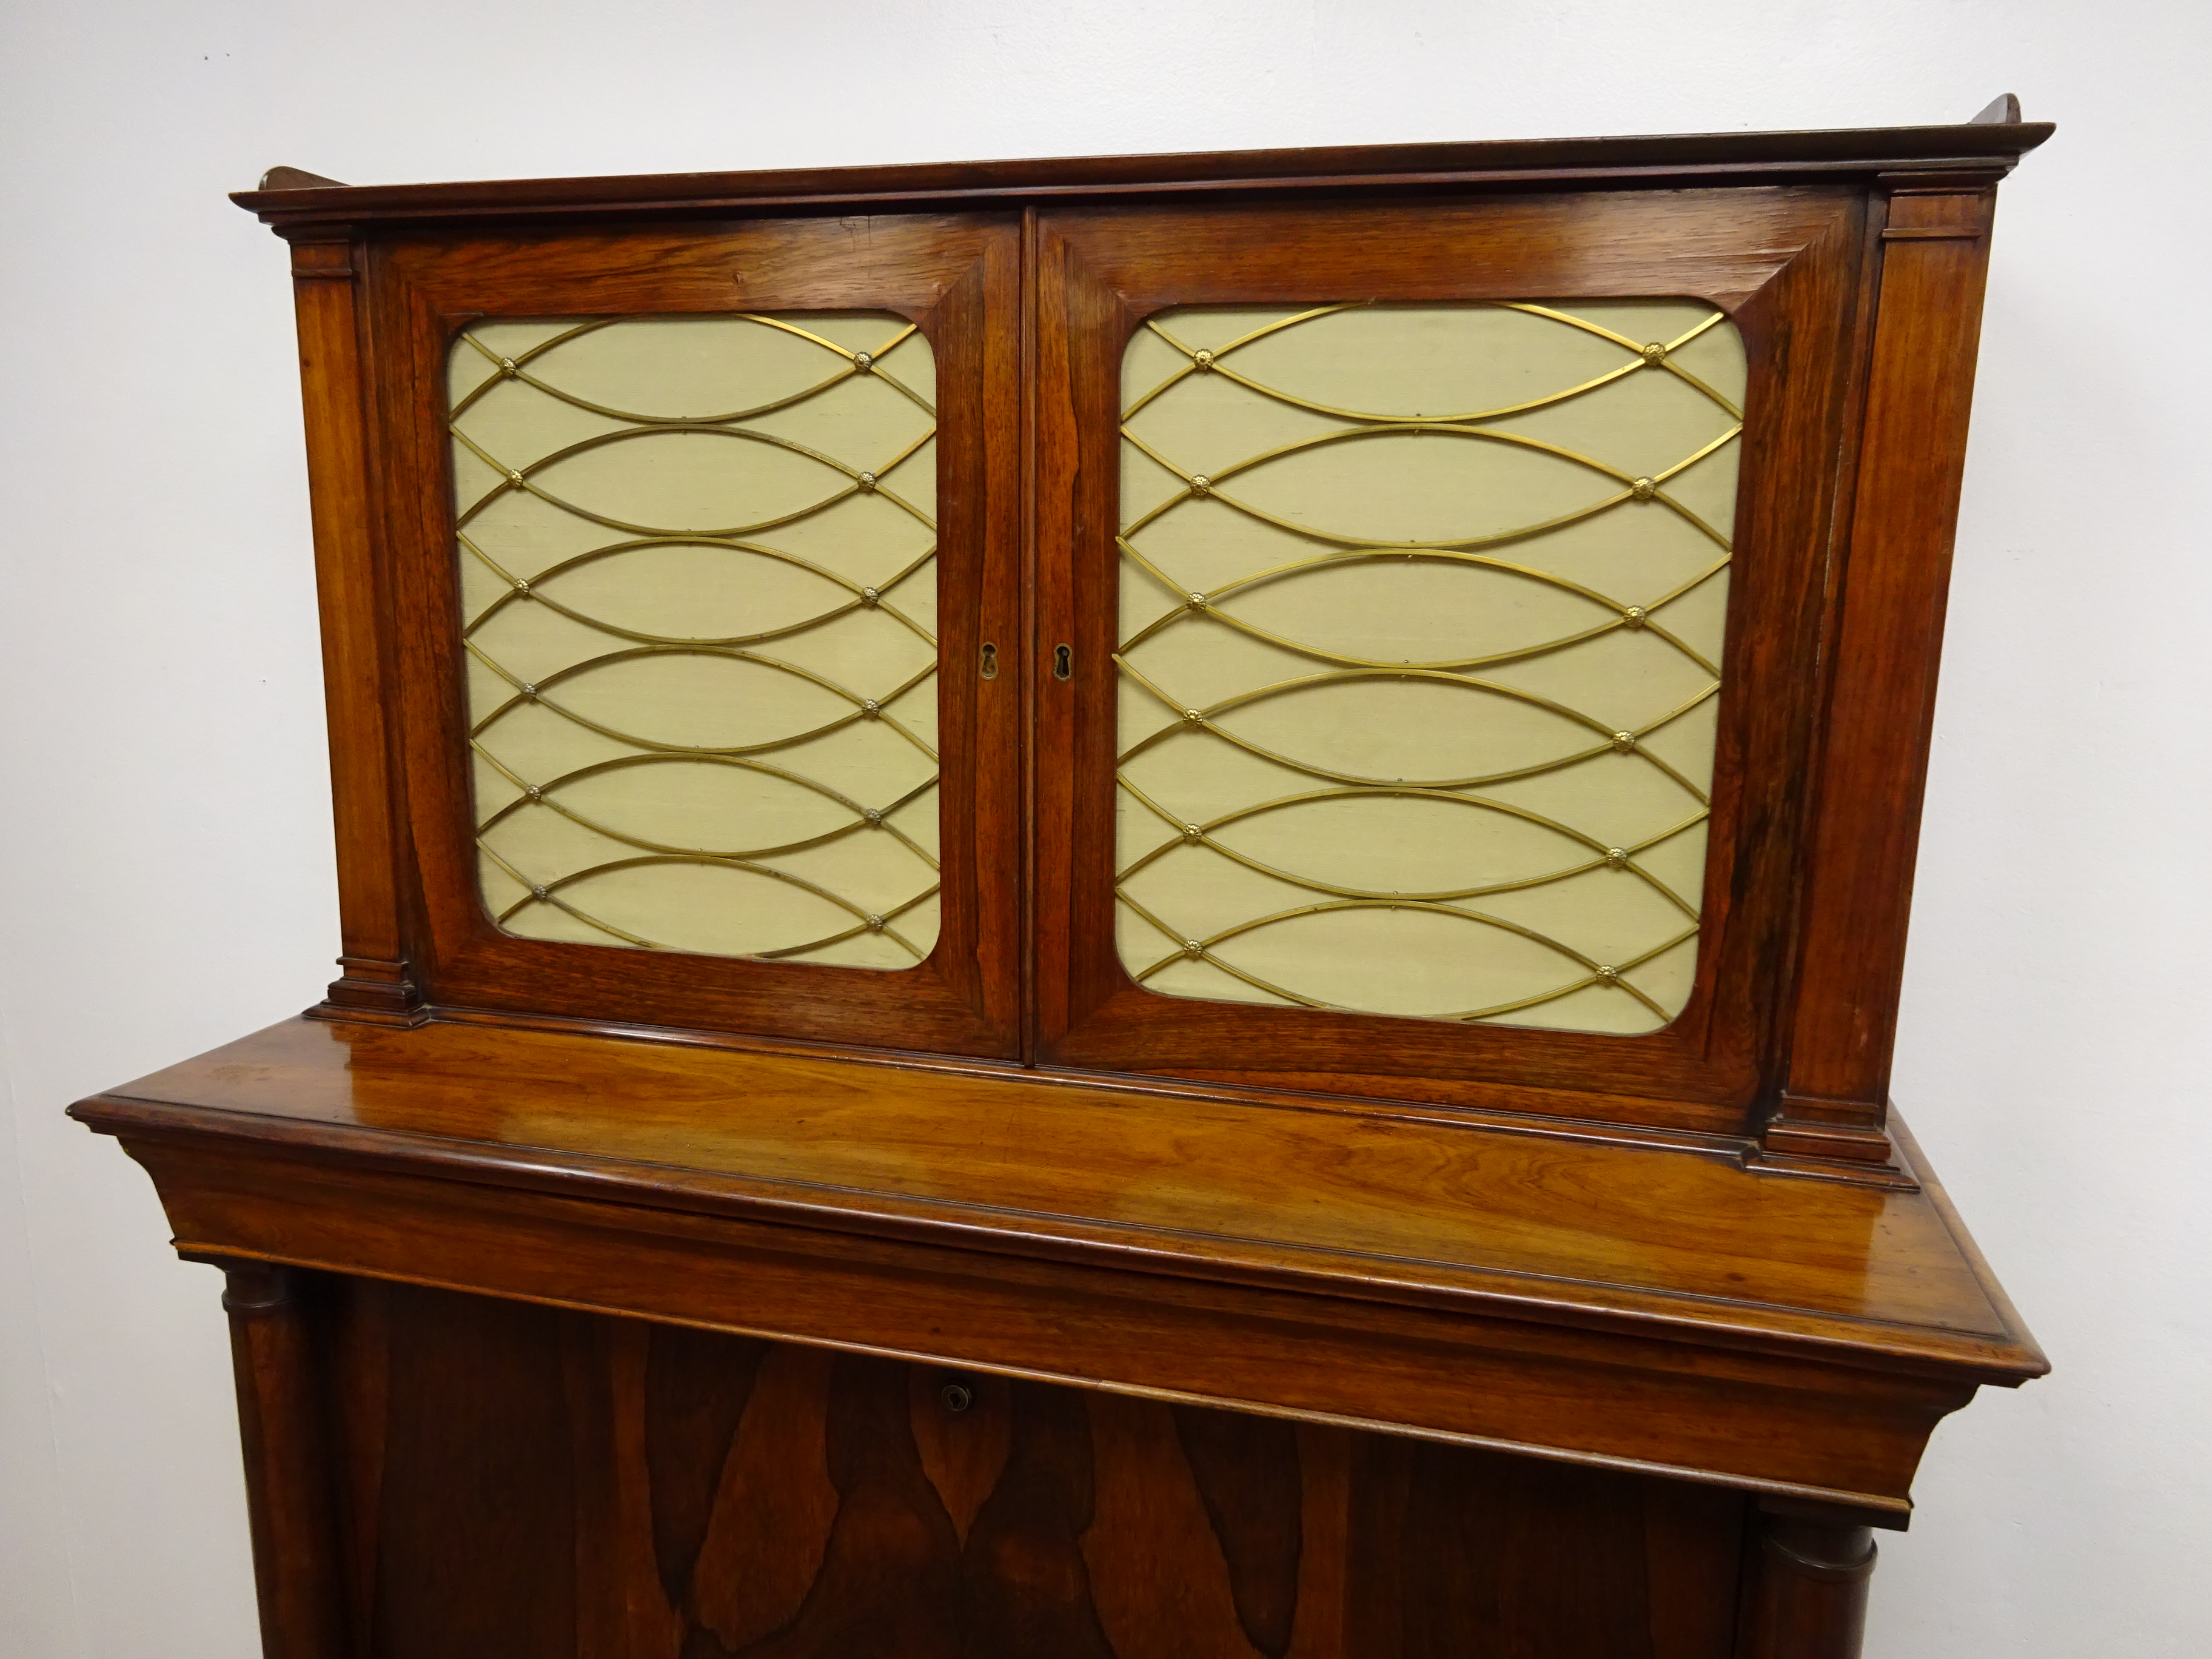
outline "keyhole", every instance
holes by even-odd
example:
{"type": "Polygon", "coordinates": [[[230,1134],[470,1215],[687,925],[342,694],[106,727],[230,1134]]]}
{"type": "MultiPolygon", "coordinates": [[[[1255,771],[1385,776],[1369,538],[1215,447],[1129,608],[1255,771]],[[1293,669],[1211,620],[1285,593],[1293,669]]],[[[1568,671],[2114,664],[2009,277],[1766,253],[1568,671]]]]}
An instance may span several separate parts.
{"type": "Polygon", "coordinates": [[[994,679],[999,674],[998,649],[994,643],[984,642],[981,648],[981,678],[987,680],[994,679]]]}
{"type": "Polygon", "coordinates": [[[966,1412],[975,1404],[975,1384],[971,1379],[956,1376],[942,1380],[939,1392],[941,1404],[947,1412],[957,1414],[966,1412]]]}
{"type": "Polygon", "coordinates": [[[1066,644],[1059,644],[1054,649],[1054,675],[1056,679],[1066,681],[1072,678],[1073,668],[1073,658],[1072,647],[1066,644]]]}

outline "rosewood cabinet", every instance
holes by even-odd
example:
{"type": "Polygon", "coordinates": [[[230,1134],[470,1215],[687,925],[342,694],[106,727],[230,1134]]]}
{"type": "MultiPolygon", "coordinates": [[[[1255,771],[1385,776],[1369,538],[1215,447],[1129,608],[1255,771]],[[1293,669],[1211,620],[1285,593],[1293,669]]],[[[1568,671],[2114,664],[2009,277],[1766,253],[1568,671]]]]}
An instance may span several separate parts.
{"type": "Polygon", "coordinates": [[[289,243],[295,277],[339,840],[343,974],[307,1015],[74,1107],[153,1175],[185,1255],[226,1272],[266,1651],[275,1659],[1526,1655],[1556,1659],[1826,1659],[1856,1653],[1875,1528],[1905,1526],[1917,1461],[1943,1414],[2046,1368],[1888,1103],[1905,918],[1995,186],[2048,132],[2006,99],[1963,126],[360,189],[283,168],[239,198],[289,243]]]}

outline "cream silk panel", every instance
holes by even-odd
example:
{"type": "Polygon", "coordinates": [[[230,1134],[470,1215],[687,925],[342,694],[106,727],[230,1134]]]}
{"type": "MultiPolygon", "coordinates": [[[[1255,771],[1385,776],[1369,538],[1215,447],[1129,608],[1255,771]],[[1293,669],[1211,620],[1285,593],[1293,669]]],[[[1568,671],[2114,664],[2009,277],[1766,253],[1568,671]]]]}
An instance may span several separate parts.
{"type": "Polygon", "coordinates": [[[1119,920],[1121,961],[1145,985],[1164,994],[1623,1034],[1659,1029],[1680,1012],[1692,986],[1703,884],[1746,369],[1735,326],[1702,301],[1584,302],[1169,311],[1139,329],[1125,356],[1120,665],[1119,920]]]}
{"type": "Polygon", "coordinates": [[[812,314],[481,322],[456,341],[448,370],[482,898],[501,928],[525,937],[896,969],[925,958],[938,936],[933,357],[925,338],[895,315],[812,314]]]}

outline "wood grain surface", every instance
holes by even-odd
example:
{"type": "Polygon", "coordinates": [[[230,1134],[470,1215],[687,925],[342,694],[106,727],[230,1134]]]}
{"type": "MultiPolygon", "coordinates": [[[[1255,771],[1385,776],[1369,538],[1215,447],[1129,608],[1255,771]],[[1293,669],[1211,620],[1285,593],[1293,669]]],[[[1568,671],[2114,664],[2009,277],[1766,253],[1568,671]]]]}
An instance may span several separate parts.
{"type": "Polygon", "coordinates": [[[1441,1659],[1538,1652],[1550,1659],[1723,1659],[1730,1650],[1747,1501],[1733,1494],[1389,1438],[686,1330],[357,1281],[325,1280],[324,1336],[349,1360],[333,1412],[351,1522],[345,1624],[364,1659],[539,1659],[554,1654],[672,1659],[1441,1659]],[[947,1409],[948,1383],[970,1390],[965,1409],[947,1409]]]}
{"type": "Polygon", "coordinates": [[[473,1179],[574,1190],[635,1202],[697,1206],[860,1231],[946,1234],[965,1245],[1028,1253],[1054,1241],[1078,1257],[1332,1288],[1430,1304],[1480,1304],[1645,1325],[1672,1316],[1686,1331],[1841,1343],[2004,1379],[2038,1362],[1931,1193],[1750,1174],[1726,1154],[1342,1111],[1099,1087],[1062,1078],[657,1043],[437,1022],[408,1031],[296,1019],[112,1091],[74,1109],[94,1126],[122,1132],[175,1128],[400,1160],[473,1179]]]}
{"type": "Polygon", "coordinates": [[[122,1140],[156,1180],[181,1249],[684,1323],[1322,1424],[1370,1427],[1606,1468],[1643,1470],[1827,1505],[1880,1525],[1904,1524],[1912,1474],[1934,1424],[1984,1383],[2017,1384],[2045,1368],[1932,1185],[1896,1189],[1757,1173],[1715,1152],[1093,1085],[1027,1075],[434,1023],[409,1030],[301,1019],[74,1109],[122,1140]]]}

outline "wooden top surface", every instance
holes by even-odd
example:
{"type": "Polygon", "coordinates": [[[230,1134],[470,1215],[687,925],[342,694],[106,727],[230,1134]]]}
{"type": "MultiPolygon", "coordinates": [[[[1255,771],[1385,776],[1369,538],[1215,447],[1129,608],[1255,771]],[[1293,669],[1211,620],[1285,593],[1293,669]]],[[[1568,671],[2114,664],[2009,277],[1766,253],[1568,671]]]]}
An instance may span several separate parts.
{"type": "Polygon", "coordinates": [[[1825,1351],[1850,1362],[2017,1383],[2047,1368],[1932,1182],[1905,1191],[1749,1171],[1726,1154],[1346,1109],[1214,1098],[1040,1075],[444,1023],[404,1030],[296,1018],[78,1104],[73,1115],[109,1133],[216,1135],[455,1178],[842,1231],[927,1237],[971,1248],[1663,1335],[1723,1346],[1825,1351]]]}
{"type": "Polygon", "coordinates": [[[1505,182],[1755,179],[1960,169],[2000,174],[2055,131],[2050,124],[1982,118],[1971,123],[1894,128],[1352,146],[1184,154],[1009,160],[848,167],[356,186],[301,183],[318,175],[273,168],[270,188],[234,193],[231,199],[272,225],[366,224],[608,213],[687,213],[778,208],[807,211],[850,204],[926,207],[1279,189],[1412,187],[1505,182]]]}

